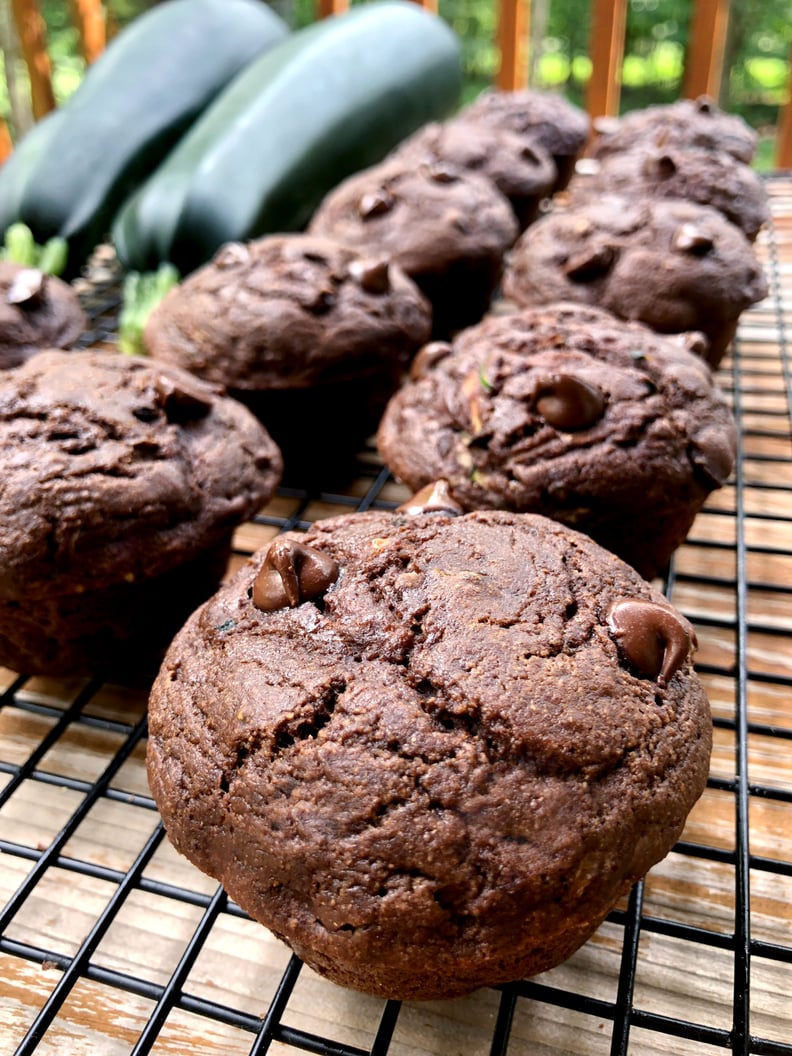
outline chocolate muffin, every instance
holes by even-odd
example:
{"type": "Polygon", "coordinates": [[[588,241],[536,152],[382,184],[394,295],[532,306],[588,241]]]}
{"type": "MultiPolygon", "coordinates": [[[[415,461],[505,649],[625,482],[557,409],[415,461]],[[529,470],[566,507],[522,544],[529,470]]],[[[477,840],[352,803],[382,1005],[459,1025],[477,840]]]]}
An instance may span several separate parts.
{"type": "Polygon", "coordinates": [[[523,308],[562,301],[577,301],[605,308],[621,318],[640,321],[662,334],[698,330],[705,334],[709,347],[705,353],[710,366],[718,367],[735,332],[741,312],[767,295],[767,283],[761,266],[747,237],[713,208],[674,199],[636,199],[612,194],[543,216],[523,234],[510,255],[502,283],[505,297],[523,308]]]}
{"type": "Polygon", "coordinates": [[[483,124],[490,128],[519,135],[530,143],[538,144],[550,153],[556,165],[557,173],[554,191],[564,190],[574,173],[575,163],[587,144],[591,130],[591,123],[587,113],[557,93],[540,91],[533,89],[521,89],[516,91],[487,90],[459,112],[460,119],[483,124]]]}
{"type": "Polygon", "coordinates": [[[394,473],[415,490],[441,477],[447,480],[451,496],[465,509],[500,508],[544,514],[586,533],[650,578],[662,573],[708,495],[726,481],[736,456],[736,431],[731,414],[704,361],[672,339],[655,334],[640,324],[623,322],[601,310],[573,304],[549,306],[491,318],[459,335],[453,345],[427,345],[414,364],[414,378],[391,399],[376,437],[384,460],[394,473]]]}
{"type": "Polygon", "coordinates": [[[87,319],[76,294],[72,287],[60,279],[35,269],[0,260],[0,370],[15,367],[42,348],[55,345],[67,349],[79,339],[87,327],[87,319]]]}
{"type": "Polygon", "coordinates": [[[607,155],[599,162],[592,161],[586,175],[577,175],[570,185],[569,203],[573,208],[580,202],[612,193],[634,197],[653,197],[682,199],[714,208],[743,231],[749,241],[754,242],[761,228],[770,216],[765,185],[756,171],[726,152],[685,149],[673,146],[659,147],[647,144],[632,150],[607,155]]]}
{"type": "Polygon", "coordinates": [[[711,732],[708,702],[692,665],[693,632],[688,622],[628,566],[579,533],[541,517],[492,510],[454,517],[443,496],[405,511],[351,514],[315,524],[309,532],[284,534],[257,555],[190,620],[174,641],[151,692],[147,773],[170,839],[198,867],[223,882],[231,897],[320,973],[341,984],[386,998],[423,1000],[452,997],[548,969],[582,946],[628,888],[671,849],[706,782],[711,732]]]}
{"type": "Polygon", "coordinates": [[[145,332],[145,345],[154,359],[175,364],[224,387],[258,415],[281,448],[288,472],[305,473],[310,466],[319,471],[344,448],[357,447],[375,430],[382,411],[412,357],[431,332],[431,308],[414,283],[375,246],[369,256],[324,238],[302,234],[270,235],[248,244],[228,244],[207,264],[170,291],[149,318],[145,332]]]}
{"type": "Polygon", "coordinates": [[[633,149],[642,144],[662,149],[669,147],[724,151],[743,163],[750,163],[755,155],[758,138],[757,134],[740,116],[722,111],[710,97],[701,96],[694,100],[681,99],[669,104],[658,104],[628,112],[620,118],[604,117],[596,119],[594,126],[596,136],[590,150],[591,156],[599,158],[633,149]]]}
{"type": "Polygon", "coordinates": [[[325,198],[310,223],[310,232],[337,240],[367,254],[385,253],[413,279],[432,305],[434,337],[444,337],[480,319],[487,309],[502,272],[504,254],[518,236],[518,224],[508,201],[487,177],[442,163],[421,165],[406,159],[391,159],[347,179],[325,198]]]}
{"type": "Polygon", "coordinates": [[[463,170],[481,173],[491,179],[512,205],[521,231],[535,220],[543,200],[552,194],[557,179],[557,170],[553,159],[542,146],[510,132],[489,127],[483,123],[457,118],[441,123],[429,124],[407,139],[391,156],[410,159],[418,163],[439,164],[446,163],[463,170]]]}
{"type": "Polygon", "coordinates": [[[169,641],[191,611],[214,591],[225,569],[234,527],[265,503],[279,481],[280,454],[260,423],[243,407],[182,370],[111,352],[46,350],[0,377],[0,446],[4,469],[0,516],[0,664],[25,673],[154,672],[169,641]]]}

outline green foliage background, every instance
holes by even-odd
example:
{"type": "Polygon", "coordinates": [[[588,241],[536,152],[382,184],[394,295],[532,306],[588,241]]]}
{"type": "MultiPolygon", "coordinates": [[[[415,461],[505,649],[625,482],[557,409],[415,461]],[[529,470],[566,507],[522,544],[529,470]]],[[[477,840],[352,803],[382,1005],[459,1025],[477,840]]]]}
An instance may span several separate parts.
{"type": "MultiPolygon", "coordinates": [[[[792,43],[792,0],[732,0],[726,70],[720,94],[720,105],[739,114],[765,134],[769,150],[780,107],[786,99],[790,50],[792,43]]],[[[623,111],[680,96],[692,0],[629,0],[621,106],[623,111]]],[[[531,85],[560,91],[582,106],[591,65],[588,60],[591,0],[531,0],[531,40],[527,52],[531,85]]],[[[498,59],[494,38],[498,0],[439,0],[440,12],[456,30],[463,42],[466,98],[471,98],[493,81],[498,59]]],[[[56,97],[62,102],[78,85],[84,69],[67,0],[39,0],[47,25],[56,97]]],[[[119,29],[158,0],[108,0],[107,7],[112,28],[119,29]]],[[[315,0],[272,0],[272,5],[295,28],[314,19],[315,0]]],[[[0,114],[10,120],[5,78],[0,78],[0,114]]]]}

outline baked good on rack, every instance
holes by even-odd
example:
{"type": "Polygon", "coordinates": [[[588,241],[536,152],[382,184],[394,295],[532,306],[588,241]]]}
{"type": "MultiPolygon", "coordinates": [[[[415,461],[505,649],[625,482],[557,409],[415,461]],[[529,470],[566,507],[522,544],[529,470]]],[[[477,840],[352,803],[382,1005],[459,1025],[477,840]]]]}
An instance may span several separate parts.
{"type": "Polygon", "coordinates": [[[213,260],[172,289],[150,316],[145,331],[146,348],[155,359],[177,365],[221,385],[256,412],[283,450],[287,472],[295,460],[318,464],[344,446],[356,449],[375,428],[387,399],[400,382],[404,368],[431,331],[431,308],[414,283],[374,245],[367,254],[326,239],[304,234],[270,235],[246,244],[229,244],[220,249],[213,260]]]}
{"type": "Polygon", "coordinates": [[[699,330],[705,334],[709,347],[704,353],[711,366],[718,367],[735,332],[741,312],[767,295],[767,281],[752,246],[743,233],[712,208],[676,199],[638,199],[609,195],[543,216],[520,237],[509,257],[503,280],[504,297],[522,307],[572,300],[604,308],[621,318],[641,321],[661,334],[699,330]]]}
{"type": "Polygon", "coordinates": [[[688,622],[628,566],[577,532],[544,518],[497,510],[456,516],[442,490],[399,511],[349,514],[276,538],[190,619],[171,647],[151,692],[148,770],[152,791],[172,842],[198,867],[223,882],[232,898],[292,947],[313,969],[341,984],[389,999],[448,998],[548,969],[582,946],[629,887],[672,848],[707,778],[711,730],[708,703],[692,665],[693,633],[688,622]]]}
{"type": "Polygon", "coordinates": [[[466,171],[478,172],[492,180],[510,202],[517,218],[520,230],[524,230],[537,217],[542,202],[553,193],[558,171],[551,156],[538,142],[531,142],[516,134],[459,117],[427,125],[408,138],[392,153],[391,157],[411,159],[415,164],[431,164],[446,163],[466,171]]]}
{"type": "Polygon", "coordinates": [[[78,340],[87,327],[87,319],[76,293],[66,282],[54,276],[7,261],[0,261],[0,370],[15,367],[43,347],[54,346],[68,348],[78,340]]]}
{"type": "Polygon", "coordinates": [[[708,495],[728,479],[736,454],[736,431],[731,413],[703,360],[676,341],[592,307],[558,304],[490,318],[457,336],[453,345],[428,345],[414,362],[414,377],[390,400],[376,437],[381,454],[393,473],[415,490],[438,478],[446,479],[452,496],[464,509],[499,508],[544,514],[585,532],[650,578],[662,573],[708,495]]]}
{"type": "Polygon", "coordinates": [[[606,155],[598,162],[591,161],[585,175],[576,175],[569,187],[569,201],[573,208],[580,202],[613,193],[633,197],[653,197],[682,199],[717,209],[753,242],[769,216],[767,193],[762,179],[754,169],[723,151],[709,151],[671,146],[658,147],[650,143],[622,152],[606,155]]]}
{"type": "Polygon", "coordinates": [[[165,647],[188,614],[217,587],[225,568],[234,527],[257,511],[277,485],[281,467],[279,452],[263,428],[245,408],[180,369],[112,352],[45,350],[0,377],[0,457],[4,469],[0,499],[0,664],[25,673],[145,672],[156,668],[165,647]]]}
{"type": "Polygon", "coordinates": [[[681,99],[669,104],[658,104],[631,111],[618,118],[606,117],[596,119],[594,125],[596,135],[589,153],[598,158],[632,149],[642,143],[661,148],[672,147],[725,151],[741,162],[750,163],[755,155],[758,138],[757,133],[740,116],[723,111],[710,97],[701,96],[696,99],[681,99]]]}
{"type": "Polygon", "coordinates": [[[459,119],[483,124],[490,128],[519,135],[530,143],[537,143],[551,154],[556,165],[557,173],[554,191],[562,190],[573,176],[576,161],[586,146],[591,130],[591,123],[588,114],[557,93],[530,89],[521,89],[514,91],[486,90],[459,112],[459,119]]]}
{"type": "Polygon", "coordinates": [[[487,309],[502,272],[504,254],[518,235],[517,221],[507,199],[487,177],[443,163],[416,165],[408,159],[389,159],[349,178],[327,195],[315,213],[309,228],[314,234],[328,237],[368,254],[385,253],[414,280],[432,305],[434,337],[445,336],[480,319],[487,309]]]}

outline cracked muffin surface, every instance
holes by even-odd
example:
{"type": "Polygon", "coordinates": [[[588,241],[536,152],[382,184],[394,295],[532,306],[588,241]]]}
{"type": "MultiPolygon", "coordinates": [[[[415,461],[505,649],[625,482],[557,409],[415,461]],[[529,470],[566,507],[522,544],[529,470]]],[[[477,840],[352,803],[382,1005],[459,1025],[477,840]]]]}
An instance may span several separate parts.
{"type": "MultiPolygon", "coordinates": [[[[414,490],[440,478],[447,480],[453,497],[466,509],[501,508],[545,514],[587,533],[650,578],[662,572],[672,553],[683,540],[706,497],[728,479],[736,453],[736,431],[731,411],[703,359],[674,340],[595,308],[572,304],[556,304],[491,318],[458,336],[452,345],[428,344],[415,361],[412,379],[389,401],[376,438],[385,463],[414,490]]],[[[688,334],[684,340],[693,345],[701,334],[688,334]]]]}
{"type": "Polygon", "coordinates": [[[525,231],[511,251],[504,274],[503,291],[506,298],[523,308],[567,300],[601,307],[624,319],[638,320],[661,334],[700,330],[707,336],[706,357],[711,366],[718,367],[736,330],[741,312],[767,295],[768,285],[761,265],[746,235],[713,208],[677,199],[637,198],[605,194],[591,201],[583,201],[543,217],[525,231]]]}
{"type": "Polygon", "coordinates": [[[580,534],[541,517],[490,511],[454,516],[442,506],[434,511],[361,512],[316,523],[307,533],[287,533],[257,555],[187,622],[170,649],[150,696],[149,781],[172,842],[198,867],[222,881],[233,899],[292,947],[310,966],[337,982],[380,996],[408,999],[444,998],[548,969],[582,945],[629,886],[670,850],[707,778],[711,723],[706,697],[691,664],[694,637],[688,623],[632,569],[580,534]],[[272,569],[296,587],[289,602],[272,589],[272,569]]]}
{"type": "Polygon", "coordinates": [[[432,306],[434,337],[444,336],[479,320],[487,309],[502,273],[504,255],[517,237],[520,228],[510,202],[487,176],[445,162],[421,163],[408,156],[393,155],[380,164],[349,177],[325,197],[310,222],[309,232],[333,239],[367,253],[385,253],[415,281],[432,306]]]}
{"type": "Polygon", "coordinates": [[[0,446],[5,458],[0,498],[0,661],[20,671],[58,673],[104,668],[110,658],[127,654],[133,665],[142,666],[152,647],[162,650],[188,613],[214,590],[221,576],[234,528],[266,502],[280,480],[281,453],[263,428],[245,408],[183,370],[112,352],[46,350],[0,377],[0,446]]]}

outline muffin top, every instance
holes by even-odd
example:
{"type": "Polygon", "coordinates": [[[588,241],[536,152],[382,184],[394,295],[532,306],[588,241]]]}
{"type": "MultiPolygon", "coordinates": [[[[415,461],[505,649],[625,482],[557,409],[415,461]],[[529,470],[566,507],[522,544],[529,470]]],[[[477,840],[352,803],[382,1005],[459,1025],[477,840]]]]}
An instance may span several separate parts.
{"type": "Polygon", "coordinates": [[[629,112],[619,118],[599,118],[595,123],[595,130],[598,134],[591,149],[592,156],[599,157],[631,149],[643,142],[658,148],[675,147],[725,151],[743,163],[751,163],[755,154],[758,135],[739,115],[728,113],[719,108],[711,98],[702,96],[694,100],[681,99],[669,104],[658,104],[629,112]]]}
{"type": "Polygon", "coordinates": [[[432,123],[425,126],[402,143],[391,156],[402,158],[408,157],[429,164],[445,162],[459,169],[481,173],[493,181],[498,188],[513,204],[527,198],[541,198],[551,193],[557,174],[555,165],[548,151],[538,143],[528,142],[521,136],[458,117],[442,123],[432,123]]]}
{"type": "Polygon", "coordinates": [[[368,255],[323,238],[303,234],[271,235],[246,244],[229,244],[220,249],[213,260],[172,289],[149,317],[144,338],[150,354],[235,390],[300,388],[363,374],[406,362],[431,332],[431,309],[426,299],[397,265],[388,262],[385,249],[372,245],[368,255]]]}
{"type": "Polygon", "coordinates": [[[756,171],[723,150],[706,151],[670,145],[661,147],[646,142],[630,150],[606,155],[598,162],[595,170],[584,176],[577,176],[570,186],[570,204],[607,193],[641,197],[678,198],[713,207],[744,232],[749,241],[754,241],[761,227],[769,218],[767,195],[763,181],[756,171]]]}
{"type": "Polygon", "coordinates": [[[666,540],[662,517],[679,508],[683,533],[705,496],[727,480],[736,454],[736,433],[732,415],[705,362],[674,339],[658,336],[640,324],[627,323],[595,308],[563,303],[491,318],[459,335],[452,345],[427,345],[414,362],[412,379],[390,400],[376,437],[384,459],[393,472],[415,490],[440,477],[448,482],[451,496],[465,509],[501,508],[542,513],[584,530],[651,577],[668,560],[670,550],[681,541],[676,534],[666,540]],[[655,543],[649,531],[662,533],[655,543]]]}
{"type": "Polygon", "coordinates": [[[42,348],[53,346],[68,348],[79,339],[89,324],[74,289],[58,278],[8,261],[0,261],[0,369],[8,369],[16,366],[42,348]]]}
{"type": "Polygon", "coordinates": [[[409,159],[393,158],[350,177],[325,198],[311,221],[309,230],[370,253],[376,251],[387,254],[411,276],[444,270],[456,260],[500,259],[518,235],[517,223],[508,201],[487,177],[444,163],[414,165],[409,159]]]}
{"type": "Polygon", "coordinates": [[[188,621],[167,655],[150,700],[149,776],[171,840],[199,867],[219,879],[240,905],[289,943],[311,966],[339,982],[383,996],[424,999],[449,996],[542,970],[568,955],[587,938],[623,891],[669,850],[706,780],[710,738],[708,703],[691,663],[694,638],[688,622],[632,570],[588,539],[544,518],[493,511],[454,516],[442,496],[393,513],[377,511],[317,522],[307,533],[280,536],[188,621]]]}
{"type": "Polygon", "coordinates": [[[587,113],[558,94],[530,89],[521,89],[514,91],[486,90],[459,112],[462,119],[485,123],[490,127],[512,132],[531,139],[540,144],[553,156],[578,155],[587,142],[591,125],[587,113]]]}
{"type": "Polygon", "coordinates": [[[712,208],[676,199],[638,199],[609,195],[546,215],[529,228],[513,247],[503,278],[504,295],[522,307],[571,300],[600,306],[625,319],[639,320],[661,333],[702,330],[710,343],[709,360],[715,365],[724,351],[722,333],[748,306],[762,299],[768,291],[765,276],[750,243],[742,232],[712,208]]]}
{"type": "Polygon", "coordinates": [[[3,453],[4,474],[0,500],[0,597],[24,601],[38,596],[91,590],[119,580],[160,574],[221,540],[235,524],[254,513],[276,487],[281,473],[280,454],[264,429],[246,409],[183,370],[112,352],[45,350],[0,377],[0,449],[3,453]]]}

